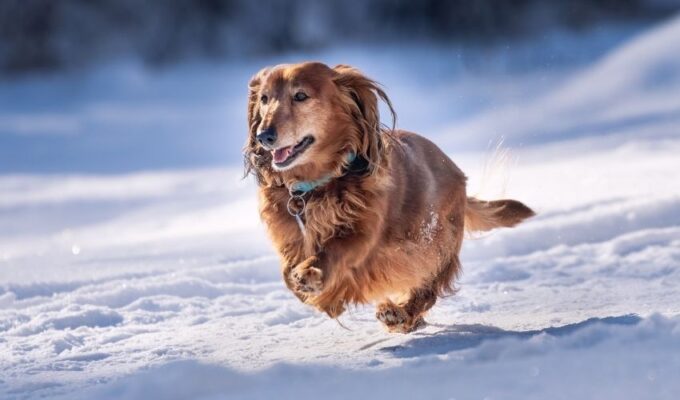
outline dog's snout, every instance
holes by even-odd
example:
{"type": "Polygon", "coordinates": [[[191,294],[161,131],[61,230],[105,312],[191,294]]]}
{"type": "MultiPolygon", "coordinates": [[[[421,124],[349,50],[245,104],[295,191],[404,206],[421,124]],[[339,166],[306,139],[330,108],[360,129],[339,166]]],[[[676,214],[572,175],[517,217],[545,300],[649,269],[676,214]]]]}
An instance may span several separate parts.
{"type": "Polygon", "coordinates": [[[260,144],[266,147],[272,146],[276,141],[277,137],[277,133],[274,127],[270,127],[257,134],[256,138],[260,144]]]}

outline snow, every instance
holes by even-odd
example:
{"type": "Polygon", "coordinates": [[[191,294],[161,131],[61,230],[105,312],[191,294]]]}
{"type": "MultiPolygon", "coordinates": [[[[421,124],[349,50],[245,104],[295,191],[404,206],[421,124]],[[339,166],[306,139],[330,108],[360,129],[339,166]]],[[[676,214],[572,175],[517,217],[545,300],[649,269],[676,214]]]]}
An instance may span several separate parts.
{"type": "Polygon", "coordinates": [[[106,388],[84,395],[105,399],[132,398],[154,398],[177,399],[194,398],[285,399],[322,397],[330,399],[365,398],[512,399],[627,398],[674,399],[677,393],[668,384],[675,380],[680,367],[678,333],[679,322],[656,317],[631,326],[636,320],[630,316],[610,320],[585,322],[580,326],[569,326],[551,331],[519,332],[496,330],[476,325],[466,325],[442,332],[438,336],[416,337],[400,348],[387,348],[384,352],[403,360],[400,368],[369,368],[365,370],[353,370],[321,365],[307,366],[280,364],[255,374],[249,374],[226,368],[189,361],[175,363],[122,380],[106,388]],[[191,385],[174,386],[166,384],[173,381],[191,382],[191,385]],[[635,371],[624,366],[636,364],[635,371]]]}
{"type": "MultiPolygon", "coordinates": [[[[457,295],[440,300],[428,315],[429,326],[411,335],[388,334],[377,324],[371,307],[357,307],[334,321],[302,304],[281,283],[277,260],[258,219],[255,183],[241,179],[238,151],[246,128],[243,119],[243,84],[256,65],[220,68],[196,65],[162,73],[154,80],[133,68],[97,72],[86,78],[82,93],[59,110],[28,106],[29,97],[52,88],[59,97],[69,90],[57,77],[11,83],[0,95],[0,127],[0,142],[20,145],[39,155],[34,139],[50,140],[58,157],[32,164],[19,155],[4,159],[0,184],[0,398],[192,399],[349,398],[531,399],[536,398],[676,398],[680,388],[680,183],[680,103],[680,59],[676,53],[680,17],[652,28],[582,64],[555,69],[545,83],[521,89],[544,71],[485,75],[433,75],[432,96],[408,111],[409,100],[422,97],[425,80],[407,65],[386,67],[384,82],[405,116],[398,125],[426,134],[443,147],[470,177],[471,192],[487,198],[505,196],[520,199],[535,208],[539,216],[516,228],[466,240],[462,255],[464,270],[457,295]],[[482,104],[445,121],[429,122],[428,103],[441,112],[446,88],[460,90],[458,104],[499,87],[512,88],[492,105],[482,104]],[[97,164],[98,153],[63,161],[78,148],[111,143],[111,155],[120,149],[105,136],[130,129],[119,137],[133,165],[124,167],[108,154],[97,164]],[[502,134],[511,151],[500,174],[478,146],[497,141],[502,134]],[[229,165],[213,165],[218,149],[207,155],[206,165],[198,165],[192,157],[220,142],[229,165]],[[197,136],[159,143],[158,152],[146,154],[147,145],[185,130],[197,136]],[[172,166],[156,162],[166,153],[192,144],[172,166]],[[181,101],[159,100],[163,93],[191,93],[181,101]],[[139,91],[139,104],[127,104],[131,88],[139,91]],[[110,90],[103,100],[95,95],[103,86],[110,90]],[[207,140],[217,134],[230,136],[222,142],[207,140]],[[231,80],[208,84],[233,72],[231,80]],[[79,162],[93,169],[79,172],[79,162]],[[484,175],[503,184],[490,185],[484,175]]],[[[327,57],[346,57],[382,81],[379,64],[403,54],[388,51],[369,61],[367,56],[340,52],[327,57]]],[[[434,68],[436,50],[405,50],[424,57],[424,68],[434,68]]],[[[437,215],[423,222],[423,235],[437,226],[437,215]]],[[[1,154],[21,153],[7,145],[1,154]]]]}

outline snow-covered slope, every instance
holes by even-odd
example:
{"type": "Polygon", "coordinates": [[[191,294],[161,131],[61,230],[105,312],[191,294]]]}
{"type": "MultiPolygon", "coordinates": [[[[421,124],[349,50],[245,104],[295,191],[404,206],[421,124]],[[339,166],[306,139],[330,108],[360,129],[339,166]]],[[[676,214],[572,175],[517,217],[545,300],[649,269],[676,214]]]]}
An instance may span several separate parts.
{"type": "MultiPolygon", "coordinates": [[[[523,200],[540,214],[519,228],[467,240],[463,252],[464,275],[457,295],[439,301],[428,317],[430,325],[412,335],[391,335],[381,330],[370,307],[360,307],[333,321],[299,303],[282,285],[276,260],[257,217],[254,183],[241,180],[238,167],[211,168],[105,175],[67,174],[3,174],[0,179],[0,398],[206,399],[331,398],[537,398],[676,398],[680,388],[680,189],[680,143],[678,114],[678,55],[668,52],[677,42],[678,19],[638,37],[592,65],[560,80],[565,83],[553,90],[544,88],[514,109],[488,110],[457,129],[469,129],[487,140],[496,136],[488,126],[502,127],[510,143],[521,141],[528,146],[513,151],[515,162],[507,166],[505,193],[493,193],[504,186],[482,182],[484,153],[449,153],[469,175],[471,192],[490,197],[505,195],[523,200]],[[609,128],[606,139],[581,126],[606,120],[609,128]],[[629,74],[630,79],[614,79],[614,72],[629,74]],[[644,115],[644,123],[630,123],[635,115],[644,115]],[[551,136],[557,130],[571,134],[551,136]]],[[[432,139],[455,148],[448,131],[432,139]]],[[[400,87],[395,93],[408,93],[411,89],[400,87]]]]}
{"type": "Polygon", "coordinates": [[[605,136],[608,142],[629,138],[678,136],[677,128],[680,123],[680,98],[677,94],[680,86],[680,15],[661,26],[644,33],[602,57],[598,62],[567,80],[553,91],[526,104],[521,103],[493,109],[479,114],[462,123],[453,124],[444,140],[449,144],[464,145],[471,134],[483,143],[489,139],[503,135],[516,145],[541,143],[582,137],[605,136]]]}

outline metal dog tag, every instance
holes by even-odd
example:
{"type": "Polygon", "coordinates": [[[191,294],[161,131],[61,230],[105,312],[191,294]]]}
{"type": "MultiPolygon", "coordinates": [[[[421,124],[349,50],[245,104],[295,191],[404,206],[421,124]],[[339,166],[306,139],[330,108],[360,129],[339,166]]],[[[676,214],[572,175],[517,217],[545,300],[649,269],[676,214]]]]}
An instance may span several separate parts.
{"type": "Polygon", "coordinates": [[[301,216],[305,211],[306,207],[306,203],[302,195],[294,195],[291,193],[290,197],[287,203],[287,210],[290,215],[294,217],[303,236],[306,236],[306,231],[304,223],[301,216]],[[297,201],[301,201],[301,207],[296,210],[292,209],[295,207],[297,201]]]}

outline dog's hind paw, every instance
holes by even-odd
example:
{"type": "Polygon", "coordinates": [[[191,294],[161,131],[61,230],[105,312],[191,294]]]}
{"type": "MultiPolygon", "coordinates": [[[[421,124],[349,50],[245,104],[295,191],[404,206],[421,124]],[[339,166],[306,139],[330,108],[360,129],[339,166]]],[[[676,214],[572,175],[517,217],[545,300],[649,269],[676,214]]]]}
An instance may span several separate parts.
{"type": "Polygon", "coordinates": [[[376,318],[381,322],[382,322],[389,332],[402,333],[408,333],[416,330],[425,325],[424,319],[420,316],[414,318],[407,313],[405,309],[391,302],[387,302],[378,305],[376,311],[376,318]]]}
{"type": "Polygon", "coordinates": [[[309,295],[317,295],[323,290],[323,274],[322,270],[312,265],[317,260],[315,256],[310,258],[299,264],[291,271],[290,278],[293,288],[295,291],[309,295]]]}

